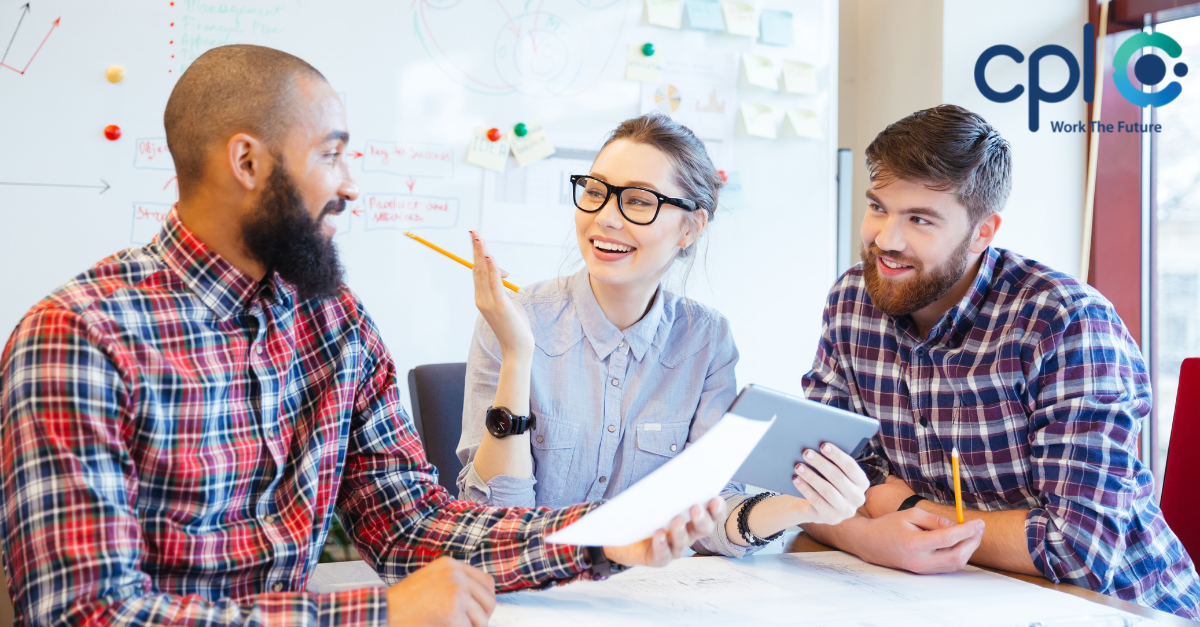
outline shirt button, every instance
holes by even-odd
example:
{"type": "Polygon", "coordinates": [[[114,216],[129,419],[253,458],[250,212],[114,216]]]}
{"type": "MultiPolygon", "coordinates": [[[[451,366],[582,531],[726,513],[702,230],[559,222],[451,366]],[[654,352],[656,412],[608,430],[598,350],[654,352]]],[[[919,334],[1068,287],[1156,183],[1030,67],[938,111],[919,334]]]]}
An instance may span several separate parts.
{"type": "Polygon", "coordinates": [[[618,386],[619,384],[619,380],[615,378],[611,380],[611,385],[614,386],[618,386]]]}
{"type": "Polygon", "coordinates": [[[271,590],[275,592],[282,592],[284,588],[284,584],[281,582],[277,582],[271,585],[271,590]]]}
{"type": "Polygon", "coordinates": [[[677,451],[677,447],[678,448],[676,444],[672,444],[670,447],[670,449],[672,452],[677,451]]]}
{"type": "Polygon", "coordinates": [[[267,515],[263,516],[262,521],[266,524],[273,524],[275,521],[275,517],[272,515],[267,515]]]}
{"type": "Polygon", "coordinates": [[[619,348],[624,346],[624,342],[623,341],[618,344],[618,346],[619,348]]]}
{"type": "Polygon", "coordinates": [[[614,432],[615,432],[616,428],[614,425],[610,425],[607,427],[607,431],[611,433],[614,432]]]}
{"type": "Polygon", "coordinates": [[[606,483],[606,479],[607,480],[605,476],[601,476],[599,480],[600,483],[606,483]]]}
{"type": "Polygon", "coordinates": [[[921,426],[924,427],[928,427],[929,423],[929,422],[926,417],[921,417],[919,421],[921,426]]]}
{"type": "Polygon", "coordinates": [[[919,357],[920,357],[924,356],[926,351],[923,347],[919,347],[915,349],[915,354],[919,357]]]}
{"type": "Polygon", "coordinates": [[[536,440],[538,443],[542,443],[544,440],[544,436],[540,435],[539,434],[536,438],[536,440]]]}
{"type": "Polygon", "coordinates": [[[261,355],[263,351],[263,349],[261,345],[256,345],[254,351],[255,349],[255,353],[261,355]]]}

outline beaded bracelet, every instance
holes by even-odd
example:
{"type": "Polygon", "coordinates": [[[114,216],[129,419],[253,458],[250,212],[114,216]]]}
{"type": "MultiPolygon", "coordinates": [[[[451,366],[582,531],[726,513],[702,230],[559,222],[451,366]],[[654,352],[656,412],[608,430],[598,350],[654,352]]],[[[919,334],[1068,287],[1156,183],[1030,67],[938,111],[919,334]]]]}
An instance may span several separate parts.
{"type": "Polygon", "coordinates": [[[751,509],[761,501],[773,496],[777,496],[777,494],[772,492],[764,492],[753,496],[744,501],[738,515],[738,531],[747,542],[753,546],[766,546],[776,539],[783,535],[784,531],[782,530],[771,536],[764,538],[760,538],[750,531],[748,522],[751,509]]]}

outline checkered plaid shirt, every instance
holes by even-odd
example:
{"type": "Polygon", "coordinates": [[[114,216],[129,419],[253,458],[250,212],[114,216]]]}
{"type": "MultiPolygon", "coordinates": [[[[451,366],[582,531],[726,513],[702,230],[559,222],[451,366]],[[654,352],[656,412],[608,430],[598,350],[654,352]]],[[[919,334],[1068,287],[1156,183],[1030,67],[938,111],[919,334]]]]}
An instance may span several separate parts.
{"type": "Polygon", "coordinates": [[[882,429],[864,453],[863,464],[875,484],[895,474],[919,494],[938,503],[954,503],[950,450],[959,448],[964,507],[987,511],[1027,509],[1025,536],[1034,563],[1050,581],[1070,583],[1192,618],[1200,618],[1200,583],[1190,558],[1163,518],[1153,496],[1153,476],[1137,457],[1141,421],[1151,410],[1151,389],[1140,351],[1110,303],[1089,286],[1008,251],[992,248],[986,253],[970,291],[921,339],[910,316],[892,317],[875,308],[866,291],[860,264],[841,277],[828,298],[821,338],[812,371],[803,379],[807,397],[879,419],[882,429]]]}
{"type": "Polygon", "coordinates": [[[364,557],[390,584],[444,554],[493,573],[498,591],[544,586],[582,576],[589,564],[582,548],[544,543],[544,534],[574,521],[594,504],[556,510],[494,509],[453,500],[440,486],[398,396],[395,366],[363,306],[349,290],[321,302],[296,302],[294,289],[274,275],[259,284],[207,248],[172,213],[154,243],[107,258],[36,305],[13,332],[0,362],[4,563],[19,625],[77,624],[100,625],[383,625],[387,608],[383,588],[318,594],[304,592],[328,533],[334,508],[364,557]]]}

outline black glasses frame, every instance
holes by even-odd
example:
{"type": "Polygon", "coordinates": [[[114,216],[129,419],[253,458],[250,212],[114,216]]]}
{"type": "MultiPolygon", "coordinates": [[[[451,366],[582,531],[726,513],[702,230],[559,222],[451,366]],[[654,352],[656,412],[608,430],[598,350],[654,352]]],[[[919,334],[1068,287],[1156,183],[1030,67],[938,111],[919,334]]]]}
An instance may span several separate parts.
{"type": "Polygon", "coordinates": [[[652,224],[656,219],[663,204],[669,204],[690,212],[698,209],[695,201],[688,199],[670,197],[650,189],[634,186],[616,186],[587,175],[570,175],[569,179],[572,186],[572,196],[576,206],[579,210],[588,213],[595,213],[601,210],[607,203],[609,198],[616,194],[618,209],[624,219],[633,224],[644,225],[652,224]],[[622,197],[623,191],[634,189],[653,194],[659,201],[652,218],[646,222],[639,222],[630,218],[624,211],[622,197]],[[586,209],[581,206],[576,198],[575,188],[580,180],[594,181],[604,186],[608,190],[603,203],[596,209],[586,209]]]}

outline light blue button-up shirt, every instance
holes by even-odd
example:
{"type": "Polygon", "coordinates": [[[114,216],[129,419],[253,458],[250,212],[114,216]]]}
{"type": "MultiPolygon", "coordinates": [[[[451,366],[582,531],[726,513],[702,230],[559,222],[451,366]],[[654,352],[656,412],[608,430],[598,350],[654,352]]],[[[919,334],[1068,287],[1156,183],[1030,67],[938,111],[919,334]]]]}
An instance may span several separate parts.
{"type": "MultiPolygon", "coordinates": [[[[495,397],[501,362],[498,340],[482,316],[478,320],[468,357],[462,434],[457,453],[464,466],[457,480],[461,499],[496,506],[552,507],[611,498],[659,467],[703,435],[722,417],[738,393],[734,370],[739,356],[727,321],[719,312],[659,288],[646,316],[623,332],[608,320],[595,299],[585,269],[576,274],[531,285],[512,297],[527,310],[536,344],[532,366],[530,409],[536,417],[536,428],[530,431],[535,476],[524,478],[501,475],[483,483],[472,462],[486,431],[485,414],[495,397]]],[[[721,523],[711,536],[696,543],[699,552],[741,556],[750,551],[728,541],[721,523]]],[[[745,498],[743,486],[731,483],[722,494],[730,512],[745,498]]]]}

